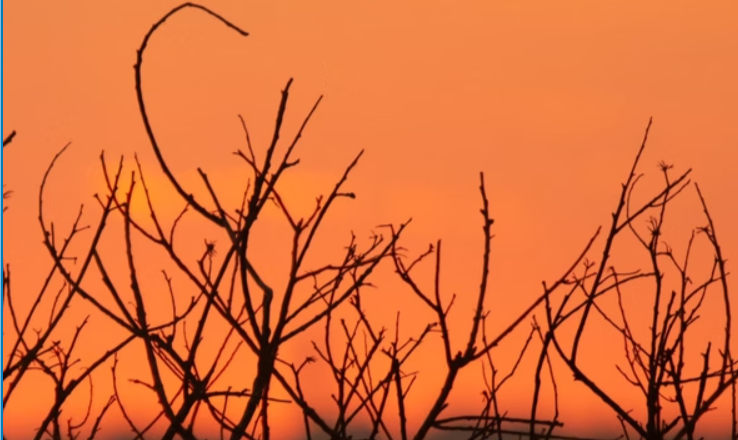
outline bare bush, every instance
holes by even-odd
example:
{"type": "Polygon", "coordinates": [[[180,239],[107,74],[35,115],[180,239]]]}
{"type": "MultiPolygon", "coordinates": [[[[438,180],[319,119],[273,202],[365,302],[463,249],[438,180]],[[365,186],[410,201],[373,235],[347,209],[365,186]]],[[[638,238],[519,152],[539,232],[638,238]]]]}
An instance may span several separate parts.
{"type": "Polygon", "coordinates": [[[737,365],[731,352],[731,307],[727,279],[728,273],[713,221],[698,185],[690,185],[690,169],[675,178],[671,175],[672,166],[663,162],[658,164],[664,180],[663,188],[640,206],[633,206],[632,199],[636,185],[644,175],[636,173],[648,136],[651,125],[650,120],[643,141],[621,193],[599,263],[587,260],[582,271],[567,281],[570,289],[556,309],[547,297],[546,311],[549,328],[548,339],[575,377],[603,401],[618,416],[626,439],[633,433],[639,438],[651,440],[695,438],[695,429],[699,421],[728,390],[732,393],[732,438],[737,439],[736,402],[737,365]],[[623,340],[625,364],[616,368],[625,381],[640,391],[645,399],[645,420],[638,420],[590,377],[578,356],[585,338],[590,337],[585,330],[592,312],[603,318],[623,340]],[[679,258],[663,236],[669,203],[691,187],[697,192],[707,223],[693,231],[687,243],[683,258],[679,258]],[[698,374],[691,375],[686,362],[695,360],[687,349],[687,335],[699,317],[709,291],[723,302],[724,324],[716,367],[711,341],[706,344],[698,374]],[[647,269],[629,268],[625,271],[616,269],[611,262],[611,255],[615,241],[628,231],[634,236],[647,256],[651,267],[647,269]],[[638,323],[630,319],[623,300],[628,291],[639,297],[640,308],[651,306],[652,311],[648,325],[648,337],[643,340],[636,337],[638,323]],[[694,241],[703,237],[713,250],[711,271],[707,278],[701,280],[691,273],[694,266],[692,250],[694,241]],[[572,340],[570,349],[566,349],[559,330],[566,321],[575,321],[577,330],[572,340]],[[617,297],[617,310],[613,312],[600,304],[607,295],[617,297]],[[641,231],[636,221],[647,216],[646,231],[641,231]],[[650,296],[640,287],[644,281],[651,281],[650,296]],[[677,413],[671,417],[666,411],[668,406],[676,406],[677,413]],[[689,388],[697,389],[693,399],[689,399],[689,388]],[[583,294],[584,298],[578,301],[574,294],[583,294]],[[677,282],[669,284],[672,274],[677,282]]]}
{"type": "Polygon", "coordinates": [[[586,258],[599,235],[599,228],[570,266],[500,333],[490,337],[485,330],[491,293],[488,288],[493,219],[490,214],[483,173],[480,178],[483,249],[479,285],[471,328],[462,347],[452,346],[448,314],[456,298],[445,298],[440,288],[441,240],[413,259],[399,242],[409,222],[379,226],[366,243],[351,235],[341,257],[309,268],[306,262],[329,211],[337,202],[357,197],[343,187],[364,152],[351,161],[325,197],[318,198],[310,215],[299,219],[283,200],[279,183],[284,175],[300,163],[295,149],[322,98],[317,100],[292,139],[285,143],[281,137],[293,80],[289,79],[282,93],[271,141],[258,155],[242,118],[247,150],[234,153],[251,175],[239,206],[225,206],[205,170],[197,169],[208,200],[197,199],[171,171],[149,119],[142,86],[145,52],[157,30],[176,13],[189,8],[206,14],[244,37],[249,34],[208,8],[188,2],[171,10],[148,30],[137,52],[135,83],[140,114],[159,167],[182,199],[182,211],[168,223],[157,212],[138,157],[126,185],[123,157],[112,167],[103,154],[99,155],[108,194],[94,196],[101,211],[94,227],[82,226],[83,206],[63,239],[45,213],[44,191],[63,148],[53,159],[41,183],[38,206],[44,245],[54,262],[25,317],[16,312],[11,289],[10,266],[4,269],[4,298],[15,339],[4,354],[4,409],[29,371],[38,370],[54,383],[54,398],[34,438],[75,439],[85,430],[94,439],[110,409],[118,409],[134,438],[199,439],[206,421],[218,424],[221,438],[271,439],[273,406],[290,404],[300,409],[305,438],[350,439],[362,432],[362,438],[427,439],[434,433],[448,433],[470,439],[525,437],[554,439],[563,423],[559,416],[557,388],[549,352],[552,346],[578,378],[606,402],[642,438],[661,439],[678,424],[662,425],[660,390],[672,386],[682,422],[680,435],[692,439],[700,416],[729,388],[735,394],[737,372],[730,351],[730,317],[724,260],[706,207],[709,226],[702,229],[717,254],[713,277],[692,290],[685,263],[680,266],[670,250],[659,249],[661,227],[668,203],[687,186],[687,173],[672,181],[664,165],[665,190],[637,209],[629,207],[636,165],[624,187],[597,272],[586,258]],[[596,299],[638,278],[662,279],[659,264],[667,258],[681,273],[682,291],[671,295],[665,312],[660,312],[662,289],[657,287],[650,349],[635,341],[622,308],[622,324],[610,321],[624,339],[632,380],[648,397],[649,415],[646,427],[633,419],[586,376],[577,362],[577,351],[591,309],[605,316],[596,299]],[[379,264],[392,264],[408,294],[435,317],[407,339],[400,338],[401,321],[399,312],[393,334],[376,325],[361,301],[379,264]],[[722,285],[727,322],[719,369],[709,369],[710,346],[704,356],[706,366],[697,378],[684,375],[684,339],[709,285],[722,285]],[[420,418],[416,432],[410,432],[408,396],[418,374],[406,370],[409,358],[431,337],[441,338],[445,376],[428,411],[420,418]],[[269,205],[276,207],[291,229],[290,248],[284,250],[290,265],[278,289],[270,283],[254,254],[254,231],[269,205]],[[82,320],[66,343],[58,339],[60,325],[72,303],[82,301],[127,336],[111,342],[103,354],[82,364],[74,355],[89,320],[82,320]],[[510,417],[498,394],[501,388],[517,371],[526,354],[540,341],[530,416],[510,417]],[[159,405],[146,424],[137,423],[120,392],[119,358],[135,351],[146,362],[145,377],[128,378],[128,383],[148,390],[159,405]],[[653,271],[618,273],[607,265],[613,239],[626,228],[636,234],[651,256],[653,271]],[[449,398],[460,372],[476,361],[484,366],[482,407],[474,414],[449,415],[449,398]],[[164,254],[176,273],[162,271],[170,306],[165,318],[152,310],[148,300],[158,294],[141,280],[142,242],[164,254]],[[303,388],[307,366],[316,363],[328,369],[335,388],[332,411],[321,410],[303,388]],[[174,242],[192,239],[177,232],[185,216],[216,228],[221,247],[214,238],[205,240],[198,258],[187,257],[174,242]],[[110,276],[110,258],[100,248],[102,237],[111,234],[109,224],[117,220],[122,224],[124,268],[129,282],[123,287],[110,276]],[[530,331],[511,370],[502,376],[495,364],[492,351],[516,329],[532,321],[530,331]],[[90,404],[80,422],[62,418],[62,410],[83,382],[88,384],[90,404]],[[114,388],[105,405],[92,416],[93,381],[105,364],[114,388]],[[301,337],[307,345],[309,331],[322,331],[322,341],[311,341],[314,355],[298,360],[284,358],[284,345],[301,337]],[[554,415],[549,420],[538,416],[544,367],[554,392],[554,415]],[[655,208],[659,212],[648,241],[639,236],[632,222],[655,208]],[[255,366],[249,387],[239,388],[218,381],[228,371],[248,371],[255,366]],[[564,349],[558,328],[577,317],[580,323],[570,355],[564,349]],[[428,290],[413,269],[433,255],[435,271],[428,290]],[[701,388],[695,411],[690,412],[680,391],[686,383],[701,388]],[[70,246],[85,231],[93,234],[82,255],[70,256],[70,246]],[[132,209],[134,198],[143,198],[148,211],[146,218],[137,218],[132,209]],[[531,315],[544,304],[548,329],[542,329],[531,315]],[[553,293],[569,288],[558,310],[553,312],[553,293]],[[585,292],[585,299],[573,308],[565,309],[575,292],[585,292]],[[53,304],[49,319],[42,319],[38,306],[45,301],[53,304]],[[203,356],[207,333],[207,346],[217,351],[212,359],[203,356]],[[208,331],[214,323],[228,329],[223,335],[208,331]],[[52,293],[52,279],[63,281],[63,288],[52,293]],[[712,380],[719,383],[713,391],[706,388],[712,380]],[[154,427],[163,427],[163,434],[154,434],[154,427]],[[582,263],[585,274],[576,273],[582,263]]]}

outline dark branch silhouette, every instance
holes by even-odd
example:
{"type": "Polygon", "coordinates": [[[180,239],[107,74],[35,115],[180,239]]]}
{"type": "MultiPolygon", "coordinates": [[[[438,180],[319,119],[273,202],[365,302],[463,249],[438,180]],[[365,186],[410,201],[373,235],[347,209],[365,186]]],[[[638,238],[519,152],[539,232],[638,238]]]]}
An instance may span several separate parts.
{"type": "MultiPolygon", "coordinates": [[[[197,200],[170,169],[147,114],[142,72],[144,53],[162,24],[187,9],[203,13],[244,37],[249,34],[207,7],[188,2],[170,10],[147,31],[138,49],[134,80],[140,116],[159,167],[177,192],[182,209],[171,222],[160,217],[138,156],[128,169],[123,157],[112,163],[100,153],[106,193],[95,195],[94,222],[82,204],[68,231],[59,231],[47,210],[46,188],[59,184],[51,177],[69,144],[53,157],[39,186],[38,217],[44,247],[51,259],[38,292],[21,292],[31,300],[28,310],[18,309],[9,263],[3,270],[4,314],[9,321],[3,371],[3,409],[9,407],[21,384],[36,380],[31,372],[49,378],[53,396],[49,408],[40,408],[34,439],[91,439],[103,434],[107,415],[117,411],[130,431],[127,439],[203,439],[206,424],[217,425],[221,439],[271,439],[275,408],[291,406],[300,412],[305,439],[424,439],[447,434],[472,440],[494,438],[575,439],[561,433],[560,391],[551,356],[561,358],[568,370],[617,415],[625,436],[652,440],[697,438],[701,418],[729,391],[732,396],[732,439],[738,440],[736,397],[738,366],[731,352],[731,318],[727,266],[705,198],[694,184],[707,223],[692,233],[681,261],[663,239],[663,226],[672,200],[692,188],[689,170],[673,178],[670,165],[660,164],[664,187],[638,206],[632,203],[634,188],[643,176],[636,174],[646,143],[651,122],[620,194],[598,263],[588,259],[603,229],[598,227],[557,277],[543,284],[542,292],[518,316],[510,316],[496,335],[488,332],[490,302],[500,301],[489,285],[493,221],[483,172],[479,184],[482,220],[479,286],[467,318],[472,324],[460,347],[450,342],[454,327],[448,316],[456,298],[441,290],[442,240],[411,259],[401,241],[410,221],[378,226],[365,241],[350,233],[340,256],[307,262],[320,244],[318,233],[335,204],[358,198],[345,185],[365,152],[359,151],[306,217],[297,217],[281,193],[282,177],[300,163],[296,149],[323,97],[318,97],[294,136],[286,141],[282,132],[293,84],[290,78],[282,91],[271,140],[263,149],[253,147],[246,122],[239,116],[247,148],[233,153],[249,175],[239,206],[227,206],[204,169],[196,169],[209,201],[197,200]],[[588,326],[593,315],[604,319],[623,343],[625,361],[616,371],[645,398],[646,419],[640,420],[595,381],[579,355],[595,337],[588,326]],[[380,328],[363,304],[379,265],[391,265],[405,290],[399,293],[433,314],[431,320],[414,329],[402,321],[404,310],[398,311],[393,329],[380,328]],[[289,266],[277,284],[254,250],[255,231],[269,205],[289,224],[290,244],[283,251],[289,266]],[[436,356],[445,373],[425,413],[419,415],[408,398],[423,370],[413,370],[419,348],[438,336],[442,347],[436,356]],[[703,303],[715,296],[723,303],[725,329],[718,349],[709,343],[699,356],[691,356],[686,343],[703,303]],[[645,341],[636,337],[636,326],[623,300],[627,290],[642,280],[652,282],[652,312],[645,341]],[[451,397],[460,374],[475,362],[481,365],[481,406],[471,412],[451,407],[451,397]],[[514,414],[507,409],[500,390],[521,373],[524,362],[533,363],[530,413],[514,414]],[[616,271],[611,262],[616,240],[629,233],[638,240],[649,262],[649,267],[616,271]],[[714,262],[708,279],[697,280],[688,269],[693,241],[704,238],[712,249],[714,262]],[[76,355],[89,340],[93,318],[125,336],[105,338],[102,355],[81,359],[76,355]],[[509,371],[500,372],[497,346],[516,331],[527,335],[509,371]],[[122,394],[123,386],[143,389],[158,403],[144,422],[132,415],[135,404],[122,394]],[[324,370],[331,408],[326,409],[304,384],[324,370]],[[178,232],[184,217],[218,229],[204,237],[178,232]],[[112,394],[94,411],[94,383],[101,377],[112,382],[112,394]],[[304,359],[288,359],[284,346],[295,339],[313,351],[304,359]],[[81,417],[73,411],[69,397],[87,391],[88,404],[81,417]],[[161,269],[161,284],[154,288],[142,273],[143,264],[161,269]],[[130,357],[140,362],[136,377],[125,377],[118,362],[130,357]],[[93,314],[70,324],[69,310],[84,303],[93,314]],[[542,415],[542,389],[552,387],[551,415],[542,415]],[[433,277],[423,281],[415,269],[429,260],[434,266],[433,277]],[[127,281],[118,283],[111,274],[115,256],[127,281]],[[689,375],[684,364],[702,358],[700,374],[689,375]],[[669,268],[680,288],[669,291],[664,281],[669,268]],[[245,384],[224,384],[222,378],[235,371],[245,384]],[[577,330],[570,342],[560,329],[569,321],[577,330]],[[618,309],[607,311],[601,300],[615,295],[618,309]],[[145,220],[131,208],[138,199],[145,201],[145,220]],[[100,244],[113,234],[122,239],[104,250],[100,244]],[[182,241],[199,250],[196,257],[182,252],[182,241]],[[150,302],[163,294],[168,303],[164,310],[150,302]],[[664,408],[669,404],[677,409],[671,419],[664,408]],[[221,334],[212,330],[215,324],[227,329],[221,334]],[[150,257],[153,249],[167,261],[150,257]],[[645,233],[641,221],[649,215],[645,233]]],[[[3,149],[15,139],[15,130],[3,142],[3,149]]]]}

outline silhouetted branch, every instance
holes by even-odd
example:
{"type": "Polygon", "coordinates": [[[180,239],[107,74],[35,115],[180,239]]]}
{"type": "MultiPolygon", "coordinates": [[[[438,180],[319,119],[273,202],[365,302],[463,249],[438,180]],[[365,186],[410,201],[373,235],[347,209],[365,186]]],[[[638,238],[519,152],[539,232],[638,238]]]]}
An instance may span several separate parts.
{"type": "MultiPolygon", "coordinates": [[[[136,440],[145,440],[157,426],[163,428],[160,438],[197,440],[199,427],[207,417],[220,429],[220,438],[268,440],[278,435],[273,425],[275,406],[294,405],[301,413],[306,439],[350,440],[358,429],[369,430],[369,438],[427,440],[433,430],[460,433],[470,440],[494,438],[575,439],[553,433],[564,425],[560,419],[559,392],[550,355],[553,348],[570,372],[615,413],[628,440],[632,432],[646,440],[695,439],[699,421],[729,389],[732,396],[732,440],[738,440],[738,364],[731,351],[731,305],[727,280],[729,274],[713,221],[699,187],[694,184],[707,222],[691,234],[684,259],[678,259],[663,237],[668,205],[690,187],[690,169],[673,179],[670,165],[659,163],[664,187],[638,206],[630,204],[641,175],[636,173],[649,137],[651,119],[619,197],[598,263],[587,258],[603,228],[598,228],[558,279],[542,283],[543,291],[492,338],[487,332],[493,233],[484,173],[480,173],[482,228],[481,272],[469,329],[458,349],[451,343],[452,323],[448,316],[457,296],[446,297],[441,289],[442,241],[438,240],[412,260],[399,242],[411,220],[395,225],[382,225],[363,242],[352,231],[340,256],[306,266],[337,200],[357,198],[346,186],[365,151],[359,150],[305,217],[297,216],[283,193],[282,176],[300,163],[296,149],[323,98],[319,96],[279,155],[293,80],[289,78],[281,94],[271,139],[257,157],[245,120],[239,116],[247,148],[235,151],[249,174],[239,205],[231,207],[206,170],[196,168],[209,202],[194,197],[170,169],[149,118],[143,92],[143,56],[157,30],[185,8],[204,13],[244,37],[249,33],[205,6],[187,2],[170,10],[147,30],[137,51],[134,78],[138,107],[156,162],[181,199],[182,209],[170,223],[159,214],[141,162],[134,155],[135,167],[125,170],[123,157],[111,170],[103,152],[99,155],[106,193],[93,195],[101,210],[94,223],[84,225],[82,204],[68,232],[62,234],[48,216],[45,196],[52,171],[69,144],[55,155],[42,178],[38,198],[38,221],[51,265],[37,294],[21,293],[30,300],[28,311],[19,305],[9,264],[3,268],[3,295],[9,340],[3,368],[4,410],[32,370],[51,380],[54,397],[33,438],[78,439],[90,423],[88,440],[95,438],[114,403],[136,440]],[[621,339],[626,363],[615,370],[645,399],[645,420],[640,420],[595,381],[579,355],[585,348],[590,316],[598,316],[621,339]],[[433,321],[408,331],[397,311],[393,334],[377,326],[361,302],[379,266],[391,262],[404,287],[434,316],[433,321]],[[408,398],[418,376],[409,362],[433,333],[440,335],[445,369],[442,385],[433,391],[429,409],[416,420],[408,398]],[[726,321],[721,343],[707,343],[694,373],[687,373],[687,338],[714,288],[719,288],[726,321]],[[284,252],[288,267],[277,284],[273,268],[257,259],[254,241],[268,202],[289,225],[290,244],[273,252],[284,252]],[[76,356],[90,331],[87,317],[66,338],[59,338],[67,312],[80,300],[90,307],[91,313],[125,334],[117,340],[102,338],[104,352],[84,361],[76,356]],[[505,410],[500,391],[514,377],[539,341],[541,346],[533,372],[534,385],[529,417],[513,417],[505,410]],[[477,360],[482,364],[483,406],[470,414],[444,415],[459,374],[477,360]],[[635,282],[647,280],[654,287],[646,339],[639,339],[638,324],[629,314],[624,297],[635,282]],[[623,232],[630,232],[648,257],[648,267],[625,271],[614,269],[611,256],[623,232]],[[306,371],[326,367],[332,408],[322,413],[304,388],[306,371]],[[144,422],[134,421],[130,402],[121,398],[121,380],[141,388],[159,403],[144,422]],[[494,349],[530,318],[533,323],[509,370],[501,372],[494,349]],[[704,236],[715,258],[709,275],[700,281],[691,277],[692,244],[704,236]],[[311,328],[322,332],[312,344],[314,354],[294,363],[284,358],[284,344],[307,335],[311,328]],[[94,408],[94,374],[105,363],[110,363],[113,393],[99,410],[94,408]],[[141,267],[164,264],[147,253],[158,250],[173,267],[160,267],[164,284],[152,289],[141,267]],[[118,359],[124,348],[138,356],[140,377],[120,377],[118,359]],[[82,416],[66,411],[70,397],[84,381],[89,385],[88,401],[82,416]],[[545,365],[553,392],[552,418],[539,415],[545,365]],[[99,247],[112,221],[121,220],[122,243],[105,252],[99,247]],[[205,236],[184,235],[177,227],[186,218],[216,228],[205,236]],[[414,270],[433,256],[434,272],[429,289],[416,278],[414,270]],[[116,284],[111,255],[122,257],[126,284],[116,284]],[[570,345],[559,330],[570,319],[577,323],[570,345]],[[132,208],[137,197],[144,197],[148,224],[132,208]],[[548,329],[541,328],[533,313],[543,305],[548,329]],[[247,384],[220,384],[230,371],[247,384]],[[616,312],[606,309],[604,296],[616,296],[616,312]],[[668,290],[665,277],[676,272],[675,290],[668,290]],[[152,307],[154,295],[165,295],[163,306],[152,307]],[[648,215],[647,232],[641,231],[639,220],[648,215]],[[99,274],[99,285],[88,283],[88,275],[99,274]],[[224,335],[210,330],[216,325],[225,326],[224,335]],[[88,229],[91,236],[85,244],[78,243],[88,229]],[[183,240],[195,256],[181,251],[183,240]]],[[[3,149],[17,136],[15,130],[3,140],[3,149]]]]}
{"type": "Polygon", "coordinates": [[[650,120],[646,133],[613,215],[611,228],[606,240],[601,260],[594,273],[590,271],[596,264],[586,260],[583,275],[574,276],[571,289],[555,312],[547,297],[546,309],[550,340],[559,355],[574,374],[575,380],[580,381],[613,410],[621,423],[626,438],[630,429],[643,439],[662,440],[668,435],[675,439],[694,439],[696,424],[726,390],[734,389],[737,380],[736,364],[730,352],[730,335],[731,321],[726,268],[710,215],[698,186],[695,185],[709,226],[698,228],[698,232],[704,234],[716,254],[711,274],[705,281],[695,283],[688,270],[695,233],[690,236],[683,263],[676,259],[670,246],[664,242],[663,229],[670,202],[687,188],[690,169],[673,180],[670,175],[671,165],[661,162],[659,167],[664,179],[663,189],[655,196],[635,209],[631,208],[632,194],[642,175],[635,174],[651,125],[650,120]],[[577,356],[589,310],[594,310],[622,337],[627,370],[617,366],[617,370],[625,380],[641,392],[646,402],[646,421],[642,422],[636,418],[587,375],[577,356]],[[714,370],[710,363],[712,343],[708,342],[699,376],[690,377],[685,374],[686,337],[699,315],[709,288],[716,284],[721,290],[726,323],[723,339],[723,348],[720,352],[721,366],[714,370]],[[637,340],[623,300],[624,288],[641,278],[653,279],[653,302],[647,342],[637,340]],[[610,263],[610,253],[616,239],[626,227],[649,256],[650,269],[646,272],[618,272],[610,263]],[[580,313],[578,327],[569,354],[564,349],[556,333],[563,323],[580,313]],[[598,302],[608,291],[617,294],[618,319],[614,318],[598,302]],[[667,265],[679,274],[679,291],[666,292],[667,265]],[[633,221],[650,212],[654,212],[647,221],[648,237],[638,231],[633,221]],[[696,396],[693,404],[689,405],[684,387],[696,384],[696,396]],[[675,403],[678,415],[666,420],[665,403],[675,403]],[[586,297],[583,301],[566,309],[575,292],[581,292],[586,297]],[[667,397],[664,393],[667,388],[673,390],[673,397],[667,397]],[[716,379],[717,383],[711,390],[708,385],[716,379]]]}
{"type": "Polygon", "coordinates": [[[16,131],[14,129],[3,141],[3,148],[4,148],[12,142],[16,135],[16,131]]]}

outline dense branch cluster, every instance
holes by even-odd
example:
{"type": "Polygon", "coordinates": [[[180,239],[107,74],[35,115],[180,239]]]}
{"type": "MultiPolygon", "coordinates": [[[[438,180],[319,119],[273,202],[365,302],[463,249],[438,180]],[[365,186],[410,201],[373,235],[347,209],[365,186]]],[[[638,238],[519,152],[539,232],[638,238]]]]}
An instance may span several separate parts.
{"type": "MultiPolygon", "coordinates": [[[[183,209],[169,226],[158,217],[138,158],[125,186],[123,157],[112,168],[103,153],[100,158],[108,194],[95,196],[101,212],[94,227],[82,226],[82,208],[68,233],[62,238],[44,210],[44,193],[53,167],[66,147],[55,156],[42,180],[38,203],[43,242],[53,262],[29,310],[20,316],[12,293],[10,264],[3,271],[4,314],[10,323],[5,333],[3,408],[8,406],[30,371],[39,371],[54,382],[53,402],[35,433],[35,439],[77,439],[84,431],[90,440],[98,434],[108,413],[119,410],[135,439],[153,438],[154,426],[164,427],[159,439],[202,439],[201,426],[206,419],[219,425],[221,438],[270,440],[273,407],[292,404],[300,410],[305,438],[358,438],[425,439],[441,431],[467,439],[508,438],[555,439],[563,422],[559,416],[558,391],[552,360],[560,358],[576,379],[604,402],[621,422],[624,438],[663,439],[697,439],[698,422],[725,393],[732,396],[732,438],[738,440],[735,403],[738,369],[731,351],[731,308],[726,265],[712,218],[698,186],[691,184],[688,171],[674,178],[669,165],[661,164],[664,186],[640,205],[632,203],[634,190],[642,175],[636,174],[651,124],[624,184],[597,262],[590,259],[602,231],[598,229],[558,279],[544,285],[539,297],[497,335],[487,334],[492,224],[483,173],[480,177],[482,239],[481,274],[469,332],[462,347],[451,345],[449,311],[456,300],[441,293],[442,241],[412,259],[400,240],[409,223],[381,226],[364,246],[352,235],[341,258],[308,270],[305,262],[328,213],[338,200],[356,198],[343,187],[363,153],[354,158],[325,198],[318,198],[310,216],[298,219],[284,201],[277,182],[298,163],[294,150],[320,102],[319,98],[280,157],[278,153],[292,80],[283,89],[271,143],[258,158],[242,118],[247,150],[233,153],[252,174],[239,207],[225,207],[204,169],[197,170],[210,200],[197,200],[171,172],[150,123],[142,90],[142,65],[151,37],[170,18],[186,8],[202,11],[245,37],[246,32],[208,8],[188,3],[175,8],[152,26],[140,46],[134,73],[138,102],[148,139],[162,170],[181,198],[183,209]],[[617,366],[625,382],[637,388],[645,398],[645,418],[641,421],[597,383],[581,359],[591,334],[585,330],[593,315],[604,319],[622,340],[625,364],[617,366]],[[400,338],[400,313],[392,330],[377,327],[361,301],[379,264],[391,265],[412,299],[435,317],[407,339],[400,338]],[[252,246],[255,228],[268,204],[276,206],[293,231],[284,290],[275,293],[255,258],[252,246]],[[60,341],[56,335],[71,305],[79,300],[88,303],[99,315],[128,336],[111,342],[102,355],[81,365],[75,353],[89,320],[81,320],[69,340],[60,341]],[[412,425],[407,401],[418,374],[405,367],[418,348],[432,337],[441,339],[444,377],[427,412],[412,425]],[[142,284],[136,247],[143,240],[163,251],[178,271],[173,275],[163,271],[171,306],[170,318],[162,322],[153,317],[145,299],[152,295],[142,284]],[[705,300],[716,291],[723,304],[725,329],[719,347],[705,346],[699,374],[688,374],[687,336],[705,300]],[[682,259],[664,241],[662,232],[671,200],[694,188],[699,196],[707,224],[692,233],[682,259]],[[136,423],[120,392],[119,355],[138,349],[147,362],[141,377],[127,379],[156,396],[159,408],[146,425],[136,423]],[[518,370],[527,353],[533,353],[535,385],[529,413],[512,418],[504,408],[499,391],[518,370]],[[228,243],[217,250],[215,241],[205,241],[199,259],[188,259],[175,246],[178,224],[186,214],[216,226],[228,243]],[[449,399],[460,372],[473,363],[482,364],[482,404],[475,414],[450,413],[449,399]],[[122,219],[127,286],[115,284],[99,246],[112,218],[122,219]],[[651,263],[647,269],[617,270],[610,261],[615,241],[628,234],[634,235],[651,263]],[[501,341],[530,322],[530,331],[510,372],[500,373],[492,353],[501,341]],[[324,412],[305,391],[306,374],[322,365],[330,372],[333,410],[324,412]],[[703,237],[715,251],[712,272],[706,280],[693,279],[688,271],[693,243],[703,237]],[[633,289],[652,309],[648,338],[639,339],[623,299],[633,289]],[[237,361],[242,350],[255,368],[248,389],[235,389],[218,381],[227,370],[250,371],[237,361]],[[286,359],[282,346],[296,338],[306,339],[310,329],[322,332],[322,340],[303,341],[315,354],[303,359],[286,359]],[[98,412],[92,412],[93,378],[108,374],[115,390],[98,412]],[[90,405],[81,421],[75,422],[61,409],[88,384],[90,405]],[[218,353],[211,360],[201,355],[210,323],[226,324],[228,331],[220,340],[211,335],[206,343],[218,353]],[[540,417],[542,387],[552,388],[554,413],[548,418],[540,417]],[[151,225],[132,213],[133,197],[144,197],[151,225]],[[70,246],[85,230],[91,236],[82,255],[71,256],[70,246]],[[432,259],[434,278],[428,284],[414,269],[432,259]],[[173,283],[189,283],[197,295],[185,299],[173,283]],[[615,295],[618,309],[607,310],[601,300],[615,295]],[[677,273],[677,289],[669,289],[666,274],[677,273]],[[43,319],[40,304],[53,303],[49,317],[43,319]],[[571,340],[562,329],[569,322],[577,328],[571,340]],[[101,288],[89,288],[88,276],[102,280],[101,288]],[[51,293],[52,280],[62,279],[64,288],[51,293]],[[651,282],[648,292],[639,287],[645,279],[651,282]],[[645,217],[648,230],[639,229],[645,217]]],[[[2,143],[4,148],[15,137],[15,131],[2,143]]]]}

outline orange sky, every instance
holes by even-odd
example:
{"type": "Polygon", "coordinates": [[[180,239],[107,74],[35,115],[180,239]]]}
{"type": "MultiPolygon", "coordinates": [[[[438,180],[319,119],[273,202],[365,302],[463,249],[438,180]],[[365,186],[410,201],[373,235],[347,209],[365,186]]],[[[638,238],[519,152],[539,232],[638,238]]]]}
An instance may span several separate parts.
{"type": "MultiPolygon", "coordinates": [[[[735,168],[738,156],[738,3],[731,1],[698,2],[482,1],[265,2],[224,0],[202,2],[252,34],[243,39],[206,16],[189,10],[173,18],[152,40],[143,70],[144,90],[157,135],[172,170],[196,194],[205,194],[194,168],[203,167],[232,207],[237,203],[246,168],[229,153],[245,147],[238,114],[245,118],[258,151],[263,152],[272,132],[280,92],[289,78],[294,77],[285,130],[292,134],[319,95],[326,96],[298,148],[301,164],[282,184],[289,205],[305,216],[317,195],[328,192],[345,167],[362,148],[367,150],[347,187],[359,198],[341,201],[331,214],[314,259],[336,255],[352,230],[363,240],[375,225],[414,219],[402,243],[417,254],[438,238],[444,239],[444,290],[460,294],[451,317],[459,336],[468,329],[479,279],[481,246],[478,173],[485,172],[494,226],[491,286],[492,330],[503,328],[540,293],[540,280],[554,281],[570,264],[599,225],[607,225],[649,117],[655,118],[641,170],[658,183],[657,161],[663,159],[682,170],[690,167],[707,199],[727,259],[738,251],[735,168]]],[[[138,46],[148,27],[179,1],[77,0],[70,2],[7,1],[4,5],[4,136],[16,129],[19,135],[4,153],[4,183],[14,191],[4,222],[4,261],[12,263],[14,290],[35,292],[42,283],[34,264],[50,265],[37,222],[37,189],[49,160],[67,141],[73,143],[56,168],[47,195],[47,216],[67,229],[81,202],[86,204],[88,224],[100,213],[92,194],[104,191],[98,157],[103,148],[111,162],[123,154],[132,168],[134,151],[139,155],[160,213],[169,223],[182,207],[155,161],[136,104],[133,67],[138,46]]],[[[387,265],[373,280],[380,288],[367,306],[379,324],[393,327],[395,312],[402,310],[404,334],[416,333],[434,317],[420,310],[420,302],[394,278],[387,265]]],[[[562,371],[562,420],[577,433],[618,424],[606,407],[562,371]]],[[[416,426],[444,372],[437,341],[418,354],[414,365],[423,372],[412,395],[411,426],[416,426]]],[[[632,407],[643,404],[618,376],[608,349],[621,340],[592,337],[587,347],[588,367],[632,407]]],[[[46,381],[26,385],[29,398],[16,397],[4,415],[7,434],[23,439],[37,424],[34,407],[47,404],[46,381]]],[[[670,243],[681,253],[690,228],[704,224],[697,196],[692,189],[675,206],[670,243]]],[[[451,401],[475,411],[480,403],[480,370],[471,369],[460,378],[451,401]]],[[[519,415],[528,413],[530,379],[522,378],[508,389],[507,406],[519,415]]],[[[264,230],[287,252],[289,240],[283,219],[271,214],[264,217],[264,230]]],[[[158,258],[143,253],[139,262],[152,286],[163,289],[158,258]]],[[[710,335],[721,320],[716,304],[706,306],[697,334],[710,335]]],[[[194,246],[182,248],[196,258],[208,233],[194,224],[184,226],[194,246]]],[[[103,247],[115,262],[122,228],[116,220],[103,247]]],[[[139,421],[156,399],[131,385],[128,400],[142,396],[139,421]]],[[[503,368],[528,327],[499,350],[503,368]]],[[[312,353],[306,341],[284,352],[295,361],[312,353]]],[[[99,316],[87,344],[113,329],[99,316]]],[[[121,365],[127,377],[142,377],[132,360],[121,365]]],[[[264,265],[278,266],[284,254],[264,254],[264,265]]],[[[101,377],[96,397],[99,406],[110,391],[101,377]]],[[[86,312],[81,304],[70,316],[80,319],[86,312]]],[[[126,286],[125,271],[116,275],[121,286],[126,286]]],[[[285,433],[300,427],[284,422],[285,433]]]]}

